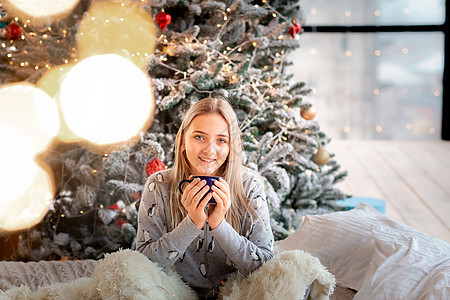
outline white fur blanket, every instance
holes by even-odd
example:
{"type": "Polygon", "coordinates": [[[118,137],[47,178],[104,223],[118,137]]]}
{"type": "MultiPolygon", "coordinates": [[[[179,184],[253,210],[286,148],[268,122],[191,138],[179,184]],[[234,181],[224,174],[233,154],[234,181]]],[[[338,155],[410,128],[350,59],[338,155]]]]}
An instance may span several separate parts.
{"type": "MultiPolygon", "coordinates": [[[[128,250],[122,250],[107,256],[97,264],[92,277],[83,277],[67,283],[54,283],[37,289],[33,291],[27,286],[16,287],[0,293],[0,299],[72,299],[76,300],[83,299],[125,299],[129,300],[160,299],[197,299],[196,295],[182,280],[179,275],[174,272],[165,273],[155,264],[139,252],[128,250]]],[[[328,299],[333,292],[335,284],[334,276],[320,264],[318,259],[300,250],[293,250],[279,254],[247,277],[237,274],[233,274],[221,289],[219,298],[226,300],[251,299],[302,299],[307,287],[312,284],[310,299],[328,299]]]]}

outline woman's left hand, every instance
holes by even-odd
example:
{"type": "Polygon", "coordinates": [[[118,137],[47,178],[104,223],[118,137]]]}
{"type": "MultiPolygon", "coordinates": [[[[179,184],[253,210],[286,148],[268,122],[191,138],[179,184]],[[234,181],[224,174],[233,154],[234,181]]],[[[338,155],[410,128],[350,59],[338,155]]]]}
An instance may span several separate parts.
{"type": "Polygon", "coordinates": [[[208,222],[211,228],[211,229],[215,229],[218,225],[219,226],[231,205],[230,195],[230,191],[228,183],[222,178],[218,180],[214,181],[214,185],[211,188],[212,192],[212,196],[217,203],[214,205],[208,205],[208,222]]]}

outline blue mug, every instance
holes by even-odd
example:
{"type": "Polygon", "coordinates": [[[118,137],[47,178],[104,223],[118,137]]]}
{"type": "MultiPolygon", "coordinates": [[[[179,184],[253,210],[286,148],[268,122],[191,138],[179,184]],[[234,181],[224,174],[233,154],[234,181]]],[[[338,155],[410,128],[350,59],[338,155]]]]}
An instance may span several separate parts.
{"type": "MultiPolygon", "coordinates": [[[[209,189],[211,192],[211,188],[214,184],[214,181],[219,180],[220,177],[214,176],[193,176],[193,178],[192,180],[188,179],[190,180],[186,179],[181,181],[180,182],[178,186],[180,193],[183,194],[183,191],[181,187],[183,183],[187,182],[189,183],[193,181],[193,179],[197,178],[201,179],[199,180],[204,180],[206,181],[206,185],[208,185],[210,189],[209,189]]],[[[207,204],[216,204],[216,202],[212,197],[207,204]]],[[[205,195],[200,201],[204,200],[202,199],[208,194],[205,194],[205,195]]]]}

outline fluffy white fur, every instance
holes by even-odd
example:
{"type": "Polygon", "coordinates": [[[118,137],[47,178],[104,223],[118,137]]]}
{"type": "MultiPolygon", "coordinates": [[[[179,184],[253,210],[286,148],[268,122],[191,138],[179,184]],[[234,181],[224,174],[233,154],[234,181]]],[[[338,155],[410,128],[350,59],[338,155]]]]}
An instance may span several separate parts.
{"type": "Polygon", "coordinates": [[[318,259],[305,252],[298,250],[284,252],[275,256],[256,271],[246,277],[239,274],[232,274],[221,289],[219,299],[227,300],[250,299],[302,299],[308,287],[312,284],[312,288],[310,294],[311,299],[323,300],[328,299],[334,290],[335,284],[335,277],[322,265],[318,259]]]}
{"type": "Polygon", "coordinates": [[[121,299],[146,300],[151,298],[156,300],[163,299],[196,299],[196,294],[192,291],[188,285],[184,283],[179,275],[174,272],[164,273],[160,267],[155,263],[151,262],[146,256],[136,251],[127,250],[123,250],[112,254],[108,254],[96,268],[94,274],[94,282],[101,299],[106,299],[110,300],[117,299],[121,299]]]}
{"type": "MultiPolygon", "coordinates": [[[[56,283],[40,288],[34,292],[27,286],[16,287],[0,293],[0,300],[9,299],[39,299],[67,299],[72,300],[89,299],[93,300],[102,299],[114,300],[119,299],[129,300],[160,299],[197,299],[197,295],[185,284],[177,273],[173,272],[165,273],[154,263],[141,253],[129,250],[122,250],[115,253],[107,254],[104,259],[100,261],[95,270],[93,278],[82,278],[66,283],[56,283]]],[[[318,259],[300,250],[282,252],[276,256],[246,278],[239,274],[232,274],[221,290],[219,297],[224,300],[259,299],[302,299],[307,287],[312,284],[310,299],[325,300],[333,293],[335,282],[334,276],[321,265],[318,259]]]]}

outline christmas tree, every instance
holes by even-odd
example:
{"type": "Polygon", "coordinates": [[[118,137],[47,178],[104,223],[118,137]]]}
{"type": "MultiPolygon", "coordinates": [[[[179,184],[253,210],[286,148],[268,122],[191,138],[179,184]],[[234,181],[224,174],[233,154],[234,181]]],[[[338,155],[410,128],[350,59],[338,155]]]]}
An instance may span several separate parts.
{"type": "MultiPolygon", "coordinates": [[[[41,156],[51,167],[57,180],[57,194],[48,213],[38,225],[20,233],[16,259],[29,260],[71,258],[100,258],[104,252],[116,251],[121,247],[133,247],[137,223],[136,216],[141,190],[149,174],[172,165],[174,138],[184,114],[193,103],[207,97],[224,97],[233,105],[240,121],[243,143],[244,165],[257,171],[264,178],[274,234],[278,240],[284,238],[299,226],[303,215],[329,212],[338,209],[333,202],[346,196],[333,185],[346,176],[332,155],[325,149],[330,140],[322,131],[315,118],[315,108],[303,98],[310,92],[305,83],[291,81],[291,75],[285,72],[291,58],[288,53],[297,47],[303,21],[299,1],[247,1],[241,0],[219,1],[175,1],[137,0],[133,2],[154,16],[157,35],[156,48],[146,61],[146,70],[152,81],[156,106],[151,128],[141,133],[139,142],[131,146],[127,144],[111,152],[100,154],[77,143],[65,144],[55,141],[54,146],[41,156]]],[[[83,0],[79,3],[69,16],[46,28],[35,28],[24,20],[16,18],[3,7],[2,14],[3,29],[0,56],[2,84],[21,81],[37,82],[48,70],[77,60],[76,38],[79,22],[94,1],[83,0]]]]}

